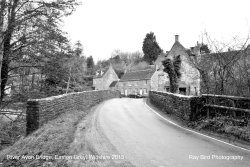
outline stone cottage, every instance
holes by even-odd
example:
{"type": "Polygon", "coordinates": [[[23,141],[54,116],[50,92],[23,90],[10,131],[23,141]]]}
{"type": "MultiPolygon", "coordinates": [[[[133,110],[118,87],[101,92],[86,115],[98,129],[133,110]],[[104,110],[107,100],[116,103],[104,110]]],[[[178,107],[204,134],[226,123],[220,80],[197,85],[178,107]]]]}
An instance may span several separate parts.
{"type": "Polygon", "coordinates": [[[96,73],[96,75],[93,79],[93,86],[95,90],[107,90],[116,86],[116,82],[113,81],[117,81],[119,80],[118,76],[112,66],[111,64],[109,67],[109,68],[103,71],[102,70],[96,73]]]}
{"type": "Polygon", "coordinates": [[[118,83],[118,87],[117,85],[118,90],[120,90],[122,95],[126,96],[132,94],[139,94],[143,96],[148,96],[148,91],[152,89],[151,88],[152,77],[155,72],[155,68],[151,68],[149,69],[133,71],[129,71],[124,74],[118,83]]]}
{"type": "MultiPolygon", "coordinates": [[[[121,91],[121,95],[122,94],[126,96],[130,94],[139,94],[147,97],[149,90],[162,91],[169,91],[170,87],[169,79],[168,74],[163,71],[164,68],[161,62],[167,58],[173,59],[176,56],[180,55],[182,60],[181,67],[181,77],[179,81],[179,91],[178,93],[186,95],[200,95],[200,76],[198,70],[192,66],[190,62],[189,55],[186,50],[179,41],[179,37],[177,34],[175,37],[175,41],[170,51],[165,53],[161,53],[158,57],[154,64],[155,64],[153,68],[145,70],[136,71],[132,71],[126,72],[117,85],[117,89],[121,91]]],[[[194,50],[200,50],[196,46],[194,50]]]]}
{"type": "MultiPolygon", "coordinates": [[[[200,93],[200,75],[198,70],[194,67],[192,65],[190,62],[189,53],[188,55],[187,51],[179,41],[179,35],[175,35],[175,41],[171,49],[168,53],[160,55],[155,62],[156,71],[152,77],[152,85],[151,90],[165,91],[169,91],[169,87],[170,85],[169,81],[168,74],[163,71],[164,68],[161,62],[167,58],[173,59],[175,57],[179,55],[181,56],[182,63],[181,64],[181,77],[179,81],[179,92],[180,94],[189,95],[199,95],[200,93]]],[[[197,45],[194,50],[198,50],[199,45],[197,45]]]]}

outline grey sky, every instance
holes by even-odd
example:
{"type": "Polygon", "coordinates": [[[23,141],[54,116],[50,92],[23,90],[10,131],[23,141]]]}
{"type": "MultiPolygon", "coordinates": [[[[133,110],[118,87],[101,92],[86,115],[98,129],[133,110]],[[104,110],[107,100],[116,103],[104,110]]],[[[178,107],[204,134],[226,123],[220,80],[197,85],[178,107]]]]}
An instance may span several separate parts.
{"type": "Polygon", "coordinates": [[[142,42],[147,32],[154,31],[158,42],[164,51],[169,50],[174,42],[174,34],[180,35],[180,42],[187,48],[195,45],[197,41],[201,41],[201,34],[206,30],[211,37],[224,42],[229,42],[234,37],[245,38],[248,34],[250,26],[250,14],[249,10],[250,0],[82,0],[82,5],[80,5],[74,14],[65,19],[65,24],[63,28],[67,33],[73,44],[77,40],[81,41],[84,47],[84,52],[86,56],[92,55],[95,61],[109,58],[113,50],[118,49],[125,52],[142,51],[142,42]]]}

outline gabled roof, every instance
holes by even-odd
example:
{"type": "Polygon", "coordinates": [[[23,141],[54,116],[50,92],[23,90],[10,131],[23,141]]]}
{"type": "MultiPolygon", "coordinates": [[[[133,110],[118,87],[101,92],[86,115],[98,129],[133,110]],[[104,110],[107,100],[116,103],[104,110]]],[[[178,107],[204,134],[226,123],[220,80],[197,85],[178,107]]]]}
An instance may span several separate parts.
{"type": "Polygon", "coordinates": [[[107,69],[95,71],[99,74],[94,77],[95,78],[99,78],[103,77],[108,70],[110,68],[105,68],[107,69]]]}
{"type": "Polygon", "coordinates": [[[119,71],[115,69],[114,69],[112,65],[108,66],[110,67],[104,69],[100,69],[95,72],[98,74],[93,77],[96,78],[102,78],[106,73],[109,69],[113,70],[116,74],[118,77],[118,78],[122,78],[121,77],[123,74],[124,73],[119,71]]]}
{"type": "Polygon", "coordinates": [[[126,72],[120,80],[120,82],[125,81],[131,81],[142,80],[146,80],[151,79],[151,78],[155,71],[155,69],[150,69],[146,70],[142,70],[134,71],[126,72]]]}
{"type": "Polygon", "coordinates": [[[168,53],[166,57],[169,57],[167,58],[174,56],[176,56],[175,53],[176,55],[175,50],[177,47],[179,52],[181,50],[183,50],[181,51],[186,52],[186,50],[182,44],[178,41],[175,41],[175,42],[172,47],[168,53]]]}
{"type": "Polygon", "coordinates": [[[154,63],[156,65],[161,65],[163,60],[165,60],[168,53],[169,52],[165,53],[162,53],[159,55],[158,56],[154,63]]]}
{"type": "Polygon", "coordinates": [[[109,87],[115,87],[118,81],[113,81],[110,85],[109,87]]]}
{"type": "Polygon", "coordinates": [[[170,51],[169,51],[165,54],[163,54],[159,55],[159,56],[156,61],[155,63],[159,65],[159,66],[157,70],[158,70],[163,68],[162,61],[163,61],[168,58],[175,56],[176,56],[175,53],[176,55],[175,50],[176,48],[180,48],[178,50],[180,51],[180,49],[184,52],[185,52],[187,53],[185,48],[183,46],[179,41],[175,41],[175,42],[171,48],[170,51]]]}
{"type": "Polygon", "coordinates": [[[95,72],[98,74],[93,78],[100,78],[104,76],[107,72],[109,70],[113,70],[116,74],[117,75],[116,71],[113,69],[112,65],[109,66],[109,67],[105,69],[101,69],[95,72]]]}

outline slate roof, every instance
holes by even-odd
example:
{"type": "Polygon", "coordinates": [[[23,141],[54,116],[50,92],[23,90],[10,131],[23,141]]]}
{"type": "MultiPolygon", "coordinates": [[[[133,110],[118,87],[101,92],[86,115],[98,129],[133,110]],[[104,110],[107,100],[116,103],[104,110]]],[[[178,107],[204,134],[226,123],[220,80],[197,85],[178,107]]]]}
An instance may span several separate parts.
{"type": "Polygon", "coordinates": [[[126,72],[122,77],[120,80],[120,82],[125,81],[129,81],[142,80],[151,79],[151,78],[155,71],[155,69],[149,69],[145,70],[141,70],[135,71],[126,72]]]}
{"type": "Polygon", "coordinates": [[[174,56],[175,52],[174,54],[174,48],[178,48],[183,50],[185,53],[186,51],[185,47],[178,41],[175,41],[175,42],[169,52],[168,52],[166,57],[168,57],[168,58],[172,56],[174,56]]]}
{"type": "Polygon", "coordinates": [[[159,55],[158,56],[154,63],[159,65],[159,63],[160,65],[162,61],[165,60],[168,53],[169,52],[165,53],[162,53],[159,55]]]}
{"type": "Polygon", "coordinates": [[[110,85],[109,87],[115,87],[118,81],[113,81],[110,85]]]}
{"type": "MultiPolygon", "coordinates": [[[[98,74],[99,75],[95,75],[94,78],[102,78],[109,69],[109,67],[107,68],[100,70],[102,69],[100,69],[96,71],[98,74]],[[101,74],[102,71],[102,76],[101,74]]],[[[124,74],[120,72],[112,67],[118,77],[118,78],[122,78],[120,77],[124,74]]]]}

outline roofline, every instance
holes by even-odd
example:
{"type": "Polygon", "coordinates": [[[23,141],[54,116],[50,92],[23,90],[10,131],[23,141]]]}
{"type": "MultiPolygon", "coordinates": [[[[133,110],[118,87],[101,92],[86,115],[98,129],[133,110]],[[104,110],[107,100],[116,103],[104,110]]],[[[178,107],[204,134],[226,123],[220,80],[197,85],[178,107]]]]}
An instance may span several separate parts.
{"type": "Polygon", "coordinates": [[[119,82],[133,81],[137,81],[146,80],[151,80],[152,76],[151,78],[141,79],[135,79],[123,80],[119,80],[119,82]]]}
{"type": "Polygon", "coordinates": [[[212,55],[221,54],[225,54],[229,53],[236,52],[240,53],[246,51],[244,50],[233,50],[229,51],[217,52],[211,53],[207,53],[203,55],[212,55]]]}
{"type": "Polygon", "coordinates": [[[129,71],[124,74],[129,73],[142,71],[155,71],[155,67],[154,69],[149,69],[141,70],[129,71]]]}

